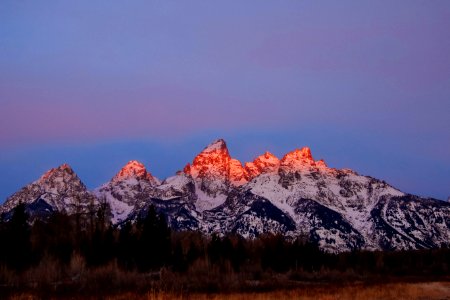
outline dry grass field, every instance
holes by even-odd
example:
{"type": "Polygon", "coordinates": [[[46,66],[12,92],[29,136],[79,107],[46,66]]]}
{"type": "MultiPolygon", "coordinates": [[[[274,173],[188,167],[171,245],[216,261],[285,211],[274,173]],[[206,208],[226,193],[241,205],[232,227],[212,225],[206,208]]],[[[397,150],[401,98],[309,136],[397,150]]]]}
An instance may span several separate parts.
{"type": "MultiPolygon", "coordinates": [[[[362,299],[366,300],[373,299],[387,300],[391,299],[396,300],[406,299],[441,300],[450,299],[450,282],[429,282],[427,283],[400,283],[368,285],[359,283],[350,285],[346,284],[341,286],[325,284],[321,285],[311,284],[305,284],[303,287],[289,290],[272,291],[268,292],[234,293],[209,294],[205,293],[181,294],[174,294],[163,292],[151,292],[141,295],[130,293],[106,296],[97,295],[90,297],[85,295],[81,297],[69,297],[66,299],[92,299],[125,300],[131,299],[144,300],[166,300],[173,299],[180,300],[184,299],[213,300],[227,299],[236,300],[265,300],[274,299],[279,300],[283,299],[328,300],[362,299]]],[[[41,298],[28,294],[20,294],[9,297],[9,299],[20,300],[32,300],[41,298]]]]}

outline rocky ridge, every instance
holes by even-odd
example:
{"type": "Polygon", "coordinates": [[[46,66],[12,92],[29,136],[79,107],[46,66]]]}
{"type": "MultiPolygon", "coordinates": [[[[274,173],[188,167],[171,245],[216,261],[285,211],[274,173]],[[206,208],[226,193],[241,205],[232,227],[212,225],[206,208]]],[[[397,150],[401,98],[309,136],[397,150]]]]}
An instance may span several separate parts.
{"type": "Polygon", "coordinates": [[[111,209],[111,222],[118,225],[126,221],[133,221],[143,217],[151,205],[166,215],[169,225],[176,230],[199,230],[208,234],[215,233],[221,234],[232,233],[251,238],[267,233],[280,233],[289,238],[306,235],[319,244],[322,249],[332,252],[346,251],[356,249],[411,249],[432,248],[448,245],[450,238],[450,203],[434,199],[422,198],[402,192],[383,181],[345,169],[340,170],[328,167],[323,160],[315,160],[307,147],[290,152],[280,159],[268,152],[243,165],[238,160],[231,157],[224,140],[216,140],[202,150],[183,170],[161,182],[150,173],[141,162],[130,161],[108,182],[90,193],[67,164],[51,170],[7,199],[1,207],[0,212],[8,213],[20,202],[28,203],[29,207],[47,211],[63,211],[70,214],[87,208],[94,203],[107,203],[111,209]]]}

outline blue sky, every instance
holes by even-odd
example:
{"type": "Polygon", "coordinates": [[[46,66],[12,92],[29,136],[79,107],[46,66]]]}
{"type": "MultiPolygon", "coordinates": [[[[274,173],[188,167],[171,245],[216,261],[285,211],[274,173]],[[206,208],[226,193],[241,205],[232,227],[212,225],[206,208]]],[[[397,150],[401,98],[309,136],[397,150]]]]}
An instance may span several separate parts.
{"type": "Polygon", "coordinates": [[[162,179],[180,169],[214,138],[224,137],[227,141],[232,155],[245,162],[268,150],[280,156],[295,148],[310,146],[316,158],[324,158],[330,166],[351,168],[361,173],[383,179],[406,192],[443,199],[450,195],[450,57],[450,1],[320,1],[248,1],[244,3],[224,1],[76,1],[72,3],[55,1],[0,1],[0,175],[0,202],[19,188],[37,178],[47,169],[68,161],[90,189],[108,180],[130,159],[142,160],[154,174],[162,179]]]}

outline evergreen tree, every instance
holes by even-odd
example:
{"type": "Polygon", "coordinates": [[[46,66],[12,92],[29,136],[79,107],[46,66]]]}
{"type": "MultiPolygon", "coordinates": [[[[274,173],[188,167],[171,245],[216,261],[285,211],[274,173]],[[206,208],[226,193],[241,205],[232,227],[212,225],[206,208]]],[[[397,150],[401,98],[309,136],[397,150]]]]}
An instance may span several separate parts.
{"type": "Polygon", "coordinates": [[[21,203],[14,208],[13,215],[7,227],[6,240],[8,241],[5,246],[6,250],[6,254],[7,264],[14,269],[21,271],[27,268],[30,264],[32,259],[31,255],[30,228],[28,221],[28,215],[25,210],[25,204],[21,203]]]}
{"type": "Polygon", "coordinates": [[[150,206],[146,216],[140,225],[141,227],[141,234],[139,242],[137,262],[138,264],[138,268],[142,270],[156,269],[161,267],[167,263],[171,253],[170,234],[170,230],[163,215],[157,215],[154,206],[150,206]]]}

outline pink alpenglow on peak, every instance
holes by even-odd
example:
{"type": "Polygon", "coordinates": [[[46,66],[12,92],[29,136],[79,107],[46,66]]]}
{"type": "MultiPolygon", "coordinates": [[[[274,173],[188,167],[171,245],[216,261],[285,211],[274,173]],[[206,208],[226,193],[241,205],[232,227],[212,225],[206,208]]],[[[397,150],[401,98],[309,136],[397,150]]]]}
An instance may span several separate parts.
{"type": "Polygon", "coordinates": [[[151,174],[151,173],[147,171],[145,167],[141,162],[135,160],[131,160],[133,161],[130,161],[116,174],[112,180],[113,182],[121,181],[129,179],[146,180],[152,183],[156,184],[156,180],[155,179],[151,174]]]}
{"type": "Polygon", "coordinates": [[[39,179],[27,185],[7,199],[3,206],[0,206],[0,213],[11,209],[20,203],[30,204],[38,200],[44,201],[54,209],[52,210],[63,211],[68,214],[74,213],[75,211],[84,210],[89,203],[95,203],[95,197],[89,192],[84,184],[73,170],[67,163],[46,171],[39,179]]]}
{"type": "Polygon", "coordinates": [[[42,175],[38,181],[41,182],[43,182],[54,176],[56,175],[54,174],[59,174],[64,171],[71,175],[75,173],[74,172],[70,165],[66,163],[63,164],[55,168],[53,168],[49,170],[42,175]]]}
{"type": "Polygon", "coordinates": [[[280,165],[280,161],[276,156],[269,152],[265,152],[264,154],[256,158],[253,162],[249,162],[245,164],[245,168],[247,171],[249,175],[249,177],[253,178],[263,173],[268,173],[277,172],[280,165]]]}
{"type": "Polygon", "coordinates": [[[228,151],[226,143],[223,139],[217,139],[204,148],[205,149],[201,152],[204,153],[205,153],[217,151],[226,151],[228,154],[228,151]]]}
{"type": "Polygon", "coordinates": [[[226,179],[228,178],[228,174],[229,166],[231,158],[228,151],[225,141],[220,139],[213,142],[203,149],[194,159],[192,163],[187,165],[184,169],[185,173],[190,175],[195,178],[200,177],[200,178],[211,177],[226,179]]]}
{"type": "Polygon", "coordinates": [[[296,149],[288,153],[282,158],[280,162],[280,166],[286,168],[286,167],[293,170],[299,169],[303,169],[305,167],[315,166],[315,162],[308,147],[305,147],[301,149],[296,149]]]}
{"type": "Polygon", "coordinates": [[[301,148],[303,149],[296,149],[288,153],[284,156],[280,162],[280,168],[291,171],[305,170],[314,168],[315,169],[329,169],[324,161],[324,160],[315,161],[312,156],[310,148],[306,147],[301,148]]]}
{"type": "Polygon", "coordinates": [[[292,151],[285,155],[281,160],[271,153],[267,152],[255,158],[253,162],[247,162],[243,167],[240,161],[231,157],[224,139],[218,139],[211,143],[206,147],[196,156],[191,164],[188,163],[183,170],[184,173],[190,175],[194,178],[213,180],[218,180],[222,182],[228,182],[232,185],[237,186],[241,186],[259,175],[269,173],[276,173],[281,169],[284,171],[299,171],[303,170],[307,171],[311,169],[325,171],[330,170],[323,160],[314,161],[310,148],[306,147],[292,151]]]}
{"type": "Polygon", "coordinates": [[[232,184],[237,185],[237,186],[242,185],[248,182],[248,174],[247,170],[243,167],[240,161],[236,159],[231,159],[229,165],[229,179],[232,184]]]}
{"type": "Polygon", "coordinates": [[[309,147],[304,147],[301,149],[296,149],[288,154],[294,155],[298,160],[310,161],[314,161],[314,160],[312,156],[311,151],[309,147]]]}
{"type": "Polygon", "coordinates": [[[323,168],[325,169],[329,167],[327,165],[323,159],[320,160],[315,162],[317,167],[319,168],[323,168]]]}
{"type": "Polygon", "coordinates": [[[246,169],[242,165],[240,161],[231,157],[224,139],[217,139],[206,147],[196,156],[191,164],[187,164],[183,170],[185,174],[189,174],[195,179],[218,180],[224,184],[228,182],[232,185],[239,186],[248,182],[248,174],[246,169]]]}

